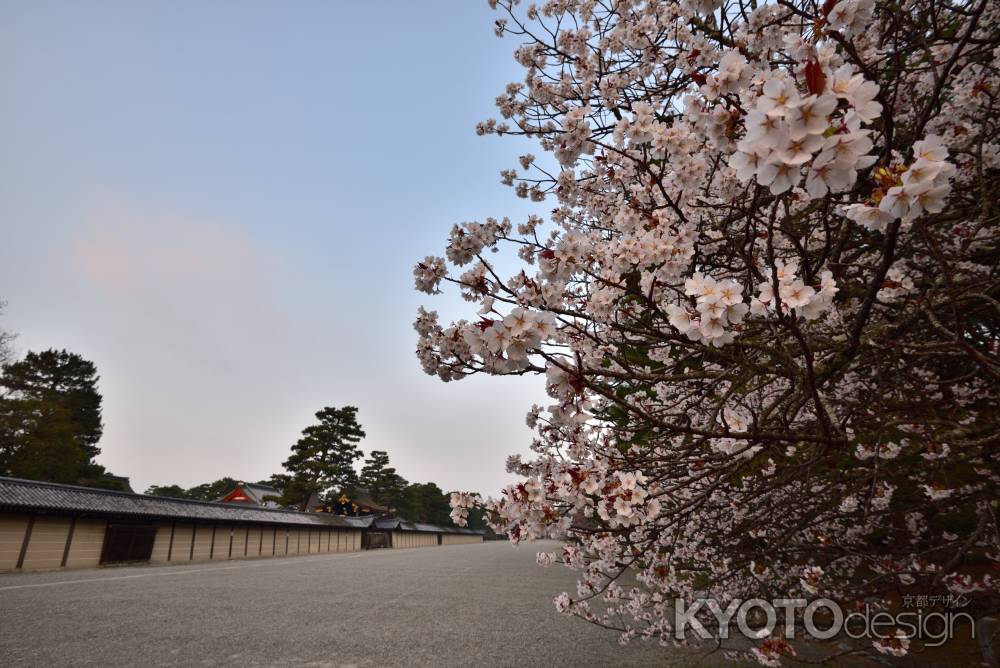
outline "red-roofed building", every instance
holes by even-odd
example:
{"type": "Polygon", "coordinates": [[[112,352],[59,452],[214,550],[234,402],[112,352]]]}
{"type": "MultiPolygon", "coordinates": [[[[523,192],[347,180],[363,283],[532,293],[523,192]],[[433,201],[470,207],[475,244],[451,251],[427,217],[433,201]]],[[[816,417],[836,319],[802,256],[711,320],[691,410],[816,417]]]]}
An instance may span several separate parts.
{"type": "Polygon", "coordinates": [[[246,504],[266,508],[280,508],[276,498],[281,496],[281,490],[266,485],[239,482],[234,489],[219,499],[217,502],[246,504]]]}

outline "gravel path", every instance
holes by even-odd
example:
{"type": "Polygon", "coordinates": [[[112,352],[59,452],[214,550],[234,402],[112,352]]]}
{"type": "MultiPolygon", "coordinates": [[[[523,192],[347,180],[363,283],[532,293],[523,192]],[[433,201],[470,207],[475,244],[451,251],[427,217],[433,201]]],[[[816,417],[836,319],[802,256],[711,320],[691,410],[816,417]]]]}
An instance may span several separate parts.
{"type": "Polygon", "coordinates": [[[543,569],[534,564],[534,552],[555,546],[529,545],[515,548],[505,542],[470,545],[174,566],[143,566],[68,572],[0,575],[0,663],[4,666],[303,666],[346,667],[417,666],[671,666],[712,665],[681,653],[638,641],[620,649],[613,633],[556,614],[550,598],[561,591],[575,589],[573,574],[558,565],[543,569]]]}

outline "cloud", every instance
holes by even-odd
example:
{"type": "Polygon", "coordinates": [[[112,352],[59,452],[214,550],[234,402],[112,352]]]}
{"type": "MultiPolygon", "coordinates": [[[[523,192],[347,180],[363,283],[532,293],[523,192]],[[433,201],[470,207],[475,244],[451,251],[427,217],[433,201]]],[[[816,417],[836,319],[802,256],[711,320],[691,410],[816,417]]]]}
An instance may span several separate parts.
{"type": "Polygon", "coordinates": [[[74,245],[74,255],[78,269],[83,277],[108,290],[130,291],[168,287],[179,287],[189,290],[211,289],[224,290],[242,290],[269,273],[274,273],[281,264],[277,256],[240,229],[214,220],[179,214],[144,211],[120,201],[106,203],[87,212],[74,245]]]}
{"type": "Polygon", "coordinates": [[[512,477],[504,472],[503,459],[512,452],[525,453],[531,437],[522,417],[532,400],[545,401],[539,379],[473,379],[448,385],[423,374],[413,353],[412,312],[404,302],[378,290],[380,267],[310,260],[312,248],[290,256],[260,240],[249,227],[185,212],[164,211],[127,200],[106,198],[99,206],[88,207],[66,234],[68,255],[58,259],[68,280],[41,274],[60,293],[48,308],[60,310],[54,341],[94,360],[100,372],[106,424],[100,461],[117,474],[131,476],[138,490],[154,483],[192,485],[227,475],[255,480],[277,472],[299,434],[323,405],[357,405],[367,436],[362,448],[387,450],[401,474],[415,481],[434,481],[444,486],[492,493],[512,477]]]}
{"type": "Polygon", "coordinates": [[[200,358],[220,359],[218,353],[242,348],[252,338],[252,347],[277,344],[281,333],[274,324],[282,320],[277,282],[288,262],[238,226],[195,215],[145,210],[121,200],[108,200],[86,212],[72,244],[73,267],[84,283],[104,305],[117,315],[120,326],[153,343],[182,348],[200,358]]]}
{"type": "Polygon", "coordinates": [[[269,416],[287,409],[287,401],[273,395],[285,372],[279,352],[286,345],[285,332],[296,323],[281,302],[290,262],[237,225],[191,214],[159,211],[119,199],[107,200],[87,211],[71,234],[70,263],[79,301],[86,305],[87,321],[72,323],[81,334],[66,333],[69,347],[84,336],[102,374],[106,427],[101,461],[114,470],[139,477],[141,487],[150,482],[198,481],[213,477],[217,471],[247,472],[274,470],[279,451],[287,450],[287,440],[269,416]]]}

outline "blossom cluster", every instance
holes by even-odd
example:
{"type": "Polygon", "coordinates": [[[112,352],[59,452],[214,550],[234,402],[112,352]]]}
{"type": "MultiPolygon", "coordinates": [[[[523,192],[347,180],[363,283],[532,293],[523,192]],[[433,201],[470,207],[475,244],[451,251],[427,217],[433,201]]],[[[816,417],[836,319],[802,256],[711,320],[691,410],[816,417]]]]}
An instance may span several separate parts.
{"type": "Polygon", "coordinates": [[[950,180],[956,173],[955,167],[946,160],[948,152],[940,137],[932,135],[913,144],[914,161],[908,165],[880,169],[877,175],[881,186],[873,192],[872,203],[857,203],[845,206],[845,213],[852,220],[873,231],[883,231],[890,222],[899,221],[908,224],[922,215],[938,213],[943,210],[950,190],[950,180]]]}
{"type": "Polygon", "coordinates": [[[742,299],[742,286],[734,281],[717,281],[713,278],[704,276],[700,273],[696,273],[686,281],[684,294],[695,299],[695,316],[685,308],[677,305],[668,305],[669,323],[692,341],[703,341],[712,345],[719,346],[732,342],[734,334],[725,327],[740,325],[750,308],[742,299]]]}
{"type": "MultiPolygon", "coordinates": [[[[1000,584],[985,575],[999,564],[997,425],[1000,421],[1000,284],[995,265],[1000,239],[992,194],[1000,184],[1000,127],[995,123],[1000,70],[1000,7],[985,0],[962,2],[855,0],[768,3],[646,0],[551,0],[536,6],[498,0],[497,33],[517,40],[515,57],[526,75],[496,98],[500,117],[477,125],[483,135],[516,135],[539,145],[501,173],[501,182],[544,208],[520,221],[493,217],[454,226],[441,257],[429,255],[413,269],[416,289],[432,295],[451,284],[475,314],[447,324],[425,308],[416,315],[417,355],[425,371],[449,382],[477,374],[542,376],[551,402],[528,412],[532,454],[511,456],[507,470],[520,478],[494,498],[453,494],[453,519],[463,523],[470,508],[483,508],[492,527],[515,541],[560,538],[563,551],[538,555],[540,565],[561,564],[577,573],[577,589],[555,597],[557,610],[618,630],[622,643],[637,638],[672,642],[670,601],[677,597],[825,596],[846,605],[944,585],[971,594],[975,609],[985,613],[1000,605],[1000,584]]],[[[774,666],[795,649],[775,637],[734,655],[774,666]]],[[[898,635],[867,647],[875,655],[896,657],[909,651],[909,638],[898,635]]]]}
{"type": "MultiPolygon", "coordinates": [[[[861,126],[879,117],[882,107],[875,99],[878,87],[854,72],[849,64],[844,64],[828,79],[822,73],[813,79],[820,81],[815,92],[803,94],[787,72],[767,72],[753,108],[745,117],[746,132],[728,162],[742,182],[755,177],[758,184],[767,187],[772,194],[777,195],[799,186],[805,173],[805,190],[812,199],[848,190],[855,185],[858,171],[874,164],[876,157],[868,154],[873,145],[868,132],[861,126]]],[[[809,61],[803,67],[807,80],[811,69],[820,69],[819,63],[809,61]]]]}
{"type": "Polygon", "coordinates": [[[793,261],[786,263],[778,261],[774,268],[774,280],[764,281],[758,285],[759,293],[751,302],[750,311],[756,315],[767,314],[779,306],[786,310],[793,310],[808,320],[814,320],[833,305],[833,299],[838,290],[831,271],[827,270],[820,273],[818,287],[813,287],[805,284],[798,276],[798,264],[793,261]]]}

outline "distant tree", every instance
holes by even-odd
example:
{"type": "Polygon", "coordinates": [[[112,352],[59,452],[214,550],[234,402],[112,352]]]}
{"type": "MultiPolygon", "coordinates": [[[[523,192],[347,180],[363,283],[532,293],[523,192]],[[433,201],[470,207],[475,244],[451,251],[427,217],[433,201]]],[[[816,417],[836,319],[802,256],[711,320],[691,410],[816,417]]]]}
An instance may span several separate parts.
{"type": "Polygon", "coordinates": [[[78,481],[81,469],[86,460],[86,455],[77,436],[77,427],[69,410],[56,402],[34,399],[18,399],[0,398],[0,475],[61,483],[74,483],[78,481]]]}
{"type": "Polygon", "coordinates": [[[378,495],[382,492],[384,480],[391,475],[396,475],[396,469],[389,466],[389,460],[388,453],[384,451],[372,450],[365,459],[360,476],[360,483],[366,487],[375,500],[379,500],[378,495]]]}
{"type": "Polygon", "coordinates": [[[413,521],[422,521],[423,509],[421,501],[417,492],[417,488],[420,484],[410,484],[405,487],[395,510],[397,516],[413,521]]]}
{"type": "MultiPolygon", "coordinates": [[[[281,491],[288,489],[293,477],[286,473],[277,473],[271,475],[269,479],[260,483],[274,488],[281,491]]],[[[283,505],[285,505],[285,495],[276,500],[283,505]]],[[[301,496],[293,501],[295,504],[303,499],[302,498],[301,496]]]]}
{"type": "MultiPolygon", "coordinates": [[[[186,489],[178,484],[162,485],[152,485],[144,492],[148,495],[206,501],[216,501],[234,489],[238,483],[236,479],[227,476],[211,482],[201,484],[186,489]]],[[[260,484],[269,484],[265,482],[260,484]]]]}
{"type": "Polygon", "coordinates": [[[145,494],[154,496],[176,498],[189,498],[187,490],[180,486],[175,484],[171,485],[163,485],[165,486],[154,485],[150,486],[145,492],[145,494]]]}
{"type": "Polygon", "coordinates": [[[342,408],[327,407],[316,413],[316,417],[319,422],[304,429],[301,437],[292,448],[292,453],[283,465],[288,475],[280,474],[274,478],[276,482],[281,482],[283,491],[282,502],[286,505],[296,504],[313,492],[323,496],[338,494],[344,489],[356,486],[359,481],[353,464],[364,455],[357,446],[366,434],[357,421],[357,407],[347,406],[342,408]]]}
{"type": "Polygon", "coordinates": [[[77,485],[117,491],[133,491],[128,487],[127,479],[116,476],[106,470],[105,466],[92,462],[87,462],[81,468],[81,473],[76,482],[77,485]]]}
{"type": "Polygon", "coordinates": [[[236,479],[229,477],[224,477],[210,483],[206,483],[192,487],[187,490],[187,498],[206,501],[214,501],[218,499],[234,489],[238,483],[236,479]]]}
{"type": "Polygon", "coordinates": [[[39,353],[29,351],[23,360],[4,365],[0,384],[8,398],[46,402],[59,405],[69,410],[70,418],[76,425],[77,439],[86,456],[85,463],[89,462],[101,452],[97,446],[103,432],[102,415],[102,398],[97,388],[99,378],[95,365],[77,354],[66,351],[50,349],[39,353]]]}
{"type": "Polygon", "coordinates": [[[399,515],[413,521],[445,525],[451,525],[449,498],[434,482],[421,484],[417,482],[406,487],[399,510],[399,515]]]}
{"type": "Polygon", "coordinates": [[[373,500],[388,507],[398,509],[403,495],[407,486],[407,481],[397,473],[395,468],[389,466],[389,457],[385,451],[371,451],[361,471],[360,482],[367,490],[373,500]]]}
{"type": "MultiPolygon", "coordinates": [[[[474,508],[469,510],[466,526],[470,529],[475,530],[483,530],[492,534],[493,532],[489,529],[487,521],[485,517],[485,511],[480,508],[474,508]]],[[[449,517],[449,522],[451,521],[449,517]]]]}
{"type": "MultiPolygon", "coordinates": [[[[12,343],[16,335],[0,328],[0,366],[6,365],[12,361],[13,355],[12,343]]],[[[0,300],[0,314],[2,314],[3,309],[6,305],[5,300],[0,300]]]]}

